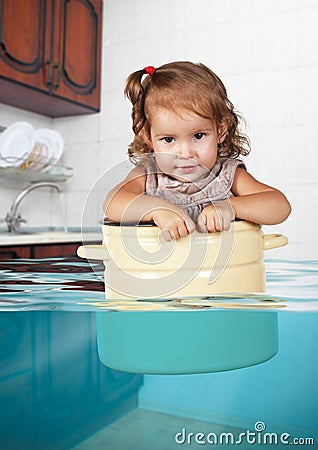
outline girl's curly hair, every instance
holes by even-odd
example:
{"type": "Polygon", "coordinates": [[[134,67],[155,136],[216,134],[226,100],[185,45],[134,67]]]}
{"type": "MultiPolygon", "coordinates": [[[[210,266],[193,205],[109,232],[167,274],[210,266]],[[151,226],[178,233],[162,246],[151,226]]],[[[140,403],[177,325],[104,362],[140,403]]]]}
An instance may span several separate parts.
{"type": "Polygon", "coordinates": [[[156,107],[163,107],[177,112],[183,109],[193,112],[198,115],[212,120],[216,127],[225,119],[228,127],[226,139],[218,148],[218,157],[236,158],[240,155],[247,155],[250,150],[250,142],[247,136],[239,130],[239,125],[245,121],[240,114],[235,110],[233,105],[228,98],[225,86],[218,76],[206,66],[200,63],[196,64],[191,62],[181,61],[168,63],[155,69],[154,73],[142,79],[147,72],[143,69],[132,73],[127,79],[124,93],[132,104],[132,128],[135,136],[127,151],[132,162],[138,163],[143,154],[153,152],[150,143],[151,114],[156,107]]]}

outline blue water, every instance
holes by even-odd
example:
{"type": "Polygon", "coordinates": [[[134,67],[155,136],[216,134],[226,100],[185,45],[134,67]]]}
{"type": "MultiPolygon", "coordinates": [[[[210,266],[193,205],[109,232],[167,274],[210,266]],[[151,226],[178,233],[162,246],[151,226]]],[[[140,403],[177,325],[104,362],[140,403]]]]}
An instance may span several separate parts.
{"type": "MultiPolygon", "coordinates": [[[[105,300],[102,278],[104,267],[96,265],[93,272],[86,262],[69,261],[64,258],[49,259],[44,270],[38,270],[36,260],[21,260],[1,265],[0,316],[0,403],[2,422],[0,445],[1,450],[24,450],[69,449],[81,440],[137,407],[211,423],[211,433],[215,430],[215,424],[253,432],[258,439],[258,444],[243,439],[243,443],[225,444],[220,448],[286,448],[297,443],[292,438],[311,438],[302,448],[318,448],[318,261],[295,261],[275,259],[266,260],[267,294],[233,294],[206,298],[166,299],[159,301],[133,301],[134,308],[142,310],[171,310],[200,308],[220,310],[274,311],[278,317],[278,353],[266,362],[253,366],[225,372],[185,375],[135,375],[106,368],[98,360],[96,346],[95,313],[127,309],[127,303],[105,300]],[[289,435],[288,444],[263,444],[264,432],[289,435]]],[[[195,446],[193,442],[176,443],[172,434],[170,446],[160,446],[160,436],[165,434],[164,426],[156,434],[152,430],[152,448],[156,450],[183,448],[214,448],[210,442],[195,446]]],[[[187,425],[185,433],[201,431],[193,424],[192,428],[187,425]]],[[[126,450],[140,450],[132,440],[126,450]]],[[[111,450],[117,450],[115,436],[111,450]]],[[[102,443],[98,449],[104,450],[102,443]]]]}

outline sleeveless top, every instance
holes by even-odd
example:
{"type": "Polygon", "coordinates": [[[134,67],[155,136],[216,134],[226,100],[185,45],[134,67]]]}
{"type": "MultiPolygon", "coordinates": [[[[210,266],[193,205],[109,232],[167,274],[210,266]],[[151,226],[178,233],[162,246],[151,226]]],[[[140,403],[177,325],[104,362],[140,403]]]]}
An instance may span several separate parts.
{"type": "Polygon", "coordinates": [[[246,170],[245,164],[241,160],[228,158],[218,159],[215,164],[206,177],[193,182],[185,181],[180,181],[161,172],[156,163],[153,152],[143,158],[141,162],[146,174],[146,187],[145,194],[152,196],[159,197],[186,210],[187,214],[196,222],[199,215],[203,208],[215,202],[227,199],[233,196],[231,189],[233,182],[236,169],[240,166],[246,170]]]}

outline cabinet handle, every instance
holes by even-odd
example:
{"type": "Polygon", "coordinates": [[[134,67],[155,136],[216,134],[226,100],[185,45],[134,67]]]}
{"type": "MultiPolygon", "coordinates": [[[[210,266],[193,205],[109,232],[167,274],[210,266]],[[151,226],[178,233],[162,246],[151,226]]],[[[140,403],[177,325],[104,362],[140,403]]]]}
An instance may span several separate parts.
{"type": "Polygon", "coordinates": [[[53,66],[51,62],[52,61],[46,61],[44,65],[44,73],[45,85],[48,87],[52,86],[53,72],[53,66]]]}
{"type": "Polygon", "coordinates": [[[58,89],[58,88],[60,85],[60,76],[61,72],[59,64],[53,64],[53,70],[55,75],[54,80],[55,81],[53,87],[53,89],[58,89]]]}

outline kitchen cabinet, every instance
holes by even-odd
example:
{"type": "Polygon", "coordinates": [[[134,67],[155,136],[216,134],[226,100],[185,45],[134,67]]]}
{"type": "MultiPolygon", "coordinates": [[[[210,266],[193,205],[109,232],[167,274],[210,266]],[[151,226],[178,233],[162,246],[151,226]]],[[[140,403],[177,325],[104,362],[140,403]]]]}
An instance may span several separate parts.
{"type": "Polygon", "coordinates": [[[98,112],[100,108],[100,91],[102,36],[102,0],[0,0],[0,102],[24,109],[54,117],[98,112]]]}
{"type": "Polygon", "coordinates": [[[0,261],[3,261],[18,258],[31,258],[31,246],[27,245],[23,245],[19,246],[0,246],[0,261]]]}
{"type": "MultiPolygon", "coordinates": [[[[77,248],[82,244],[81,240],[80,242],[64,243],[44,244],[28,245],[4,246],[0,246],[0,261],[3,261],[18,258],[45,258],[57,256],[65,256],[76,255],[77,248]]],[[[96,241],[96,244],[100,244],[100,242],[96,241]]]]}

